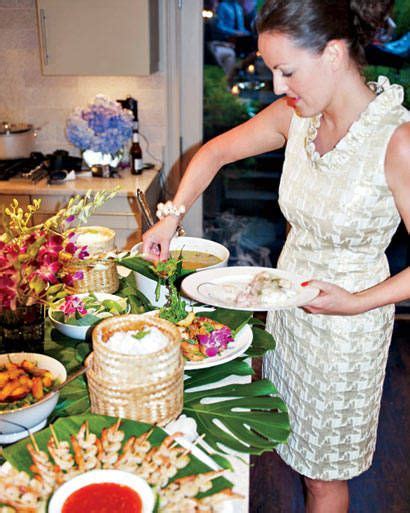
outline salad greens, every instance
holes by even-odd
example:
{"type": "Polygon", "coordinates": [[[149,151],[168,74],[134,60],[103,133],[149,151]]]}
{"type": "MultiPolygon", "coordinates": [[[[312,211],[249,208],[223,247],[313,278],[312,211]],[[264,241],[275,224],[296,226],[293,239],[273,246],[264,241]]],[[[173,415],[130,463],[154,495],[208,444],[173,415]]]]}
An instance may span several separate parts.
{"type": "Polygon", "coordinates": [[[175,324],[180,321],[186,318],[188,314],[186,310],[186,302],[181,298],[176,285],[177,278],[182,274],[182,250],[180,254],[177,258],[173,257],[164,262],[159,262],[155,268],[155,271],[159,278],[156,293],[159,298],[159,289],[162,284],[166,286],[168,290],[168,296],[166,304],[160,309],[159,317],[175,324]]]}
{"type": "Polygon", "coordinates": [[[57,321],[66,324],[77,326],[90,326],[104,318],[126,313],[128,307],[126,298],[118,298],[118,300],[108,299],[99,299],[94,293],[90,293],[84,297],[73,295],[65,298],[55,306],[51,313],[53,318],[57,321]]]}

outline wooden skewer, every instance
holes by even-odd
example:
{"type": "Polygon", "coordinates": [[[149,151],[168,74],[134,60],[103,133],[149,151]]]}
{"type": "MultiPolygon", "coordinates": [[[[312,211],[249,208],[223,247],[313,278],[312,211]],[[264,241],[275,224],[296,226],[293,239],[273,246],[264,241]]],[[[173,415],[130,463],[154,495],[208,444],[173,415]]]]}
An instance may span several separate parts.
{"type": "Polygon", "coordinates": [[[52,436],[56,444],[56,447],[58,447],[60,442],[59,441],[54,428],[53,424],[50,424],[50,430],[52,434],[52,436]]]}
{"type": "Polygon", "coordinates": [[[154,428],[152,428],[152,429],[140,436],[142,436],[143,437],[141,441],[137,444],[140,445],[143,443],[150,437],[154,430],[154,428]]]}
{"type": "Polygon", "coordinates": [[[29,435],[33,445],[34,449],[39,453],[40,451],[37,443],[35,439],[33,434],[29,431],[29,435]]]}
{"type": "Polygon", "coordinates": [[[119,416],[117,422],[115,426],[114,432],[117,432],[121,423],[122,420],[119,416]]]}
{"type": "Polygon", "coordinates": [[[179,457],[179,458],[183,457],[188,454],[192,452],[193,448],[198,444],[204,439],[206,435],[204,434],[202,434],[193,442],[191,447],[190,448],[185,450],[179,457]]]}

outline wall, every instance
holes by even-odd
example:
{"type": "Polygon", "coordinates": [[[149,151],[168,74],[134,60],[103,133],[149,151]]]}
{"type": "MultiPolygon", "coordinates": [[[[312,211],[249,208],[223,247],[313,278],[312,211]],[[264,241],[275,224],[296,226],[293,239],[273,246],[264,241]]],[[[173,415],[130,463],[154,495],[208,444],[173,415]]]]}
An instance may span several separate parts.
{"type": "MultiPolygon", "coordinates": [[[[164,71],[160,71],[150,76],[140,77],[112,77],[42,76],[41,69],[36,17],[35,0],[0,0],[0,121],[25,122],[41,127],[36,143],[36,149],[48,153],[60,148],[69,150],[71,154],[78,154],[78,150],[69,144],[64,135],[65,120],[75,107],[83,107],[98,93],[106,94],[113,99],[124,98],[128,95],[135,97],[139,102],[140,129],[150,143],[150,150],[153,156],[163,160],[163,150],[166,138],[166,112],[165,105],[166,83],[164,71]]],[[[154,161],[145,150],[144,161],[154,161]]]]}

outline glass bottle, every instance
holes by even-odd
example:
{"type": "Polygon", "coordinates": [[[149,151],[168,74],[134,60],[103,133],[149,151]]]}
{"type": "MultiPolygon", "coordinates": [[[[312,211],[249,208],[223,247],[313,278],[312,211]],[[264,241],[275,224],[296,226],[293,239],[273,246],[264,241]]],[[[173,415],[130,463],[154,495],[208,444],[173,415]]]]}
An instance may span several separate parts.
{"type": "Polygon", "coordinates": [[[139,143],[139,135],[138,130],[134,125],[132,143],[130,150],[130,162],[131,174],[138,175],[142,173],[143,167],[142,149],[139,143]]]}

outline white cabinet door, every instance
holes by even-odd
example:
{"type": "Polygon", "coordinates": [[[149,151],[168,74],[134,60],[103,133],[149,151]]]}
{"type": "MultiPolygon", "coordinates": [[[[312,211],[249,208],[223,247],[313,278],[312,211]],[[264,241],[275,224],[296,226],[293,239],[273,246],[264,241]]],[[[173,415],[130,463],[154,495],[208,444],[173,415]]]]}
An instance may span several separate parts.
{"type": "Polygon", "coordinates": [[[42,67],[44,75],[146,75],[158,70],[158,0],[37,0],[37,8],[42,67]]]}

